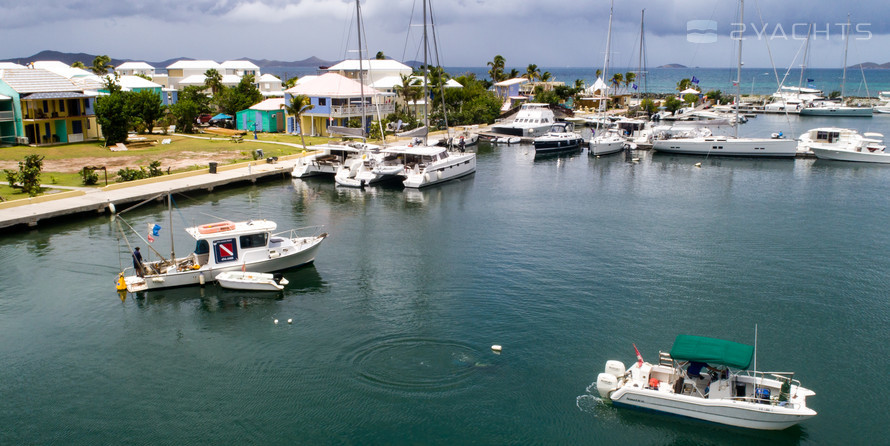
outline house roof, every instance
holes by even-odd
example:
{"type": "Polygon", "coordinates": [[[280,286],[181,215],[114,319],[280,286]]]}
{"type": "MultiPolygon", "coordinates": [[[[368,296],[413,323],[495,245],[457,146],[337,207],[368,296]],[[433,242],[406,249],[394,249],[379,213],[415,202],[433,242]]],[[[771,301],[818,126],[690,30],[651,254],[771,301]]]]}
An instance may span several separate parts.
{"type": "MultiPolygon", "coordinates": [[[[388,59],[381,60],[373,59],[361,60],[362,70],[383,71],[403,71],[409,73],[413,71],[411,67],[394,60],[388,59]]],[[[328,68],[328,71],[359,71],[359,59],[348,59],[340,62],[328,68]]]]}
{"type": "Polygon", "coordinates": [[[220,64],[222,68],[229,69],[238,69],[257,70],[260,68],[251,62],[246,60],[228,60],[220,64]]]}
{"type": "Polygon", "coordinates": [[[23,65],[22,65],[10,62],[0,62],[0,69],[22,69],[27,68],[23,65]]]}
{"type": "Polygon", "coordinates": [[[37,61],[33,63],[34,68],[47,70],[70,79],[78,77],[95,77],[96,75],[89,71],[79,68],[75,68],[59,61],[37,61]]]}
{"type": "MultiPolygon", "coordinates": [[[[292,95],[296,95],[300,94],[315,97],[348,98],[360,97],[363,92],[365,96],[379,95],[383,93],[373,88],[366,86],[363,87],[359,82],[345,77],[336,73],[327,73],[304,82],[298,82],[297,85],[285,91],[292,95]]],[[[303,81],[304,77],[299,80],[303,81]]]]}
{"type": "Polygon", "coordinates": [[[160,88],[163,86],[161,85],[143,78],[139,76],[131,76],[128,75],[124,76],[118,76],[118,83],[123,89],[128,90],[139,88],[160,88]]]}
{"type": "Polygon", "coordinates": [[[285,103],[283,98],[270,98],[248,108],[251,110],[264,111],[272,111],[279,110],[283,108],[285,103]]]}
{"type": "Polygon", "coordinates": [[[240,76],[234,75],[223,75],[222,77],[221,84],[231,86],[239,84],[242,78],[240,76]]]}
{"type": "Polygon", "coordinates": [[[203,74],[198,74],[194,75],[191,75],[184,78],[179,81],[179,85],[204,85],[206,78],[203,74]]]}
{"type": "Polygon", "coordinates": [[[505,87],[523,83],[529,82],[529,79],[520,77],[516,78],[510,79],[493,84],[498,87],[505,87]]]}
{"type": "Polygon", "coordinates": [[[0,100],[8,100],[12,99],[11,97],[4,95],[0,94],[0,100]]]}
{"type": "MultiPolygon", "coordinates": [[[[370,84],[371,87],[377,89],[391,89],[402,84],[401,76],[386,76],[370,84]]],[[[445,84],[445,88],[462,88],[462,85],[454,79],[448,79],[445,84]]],[[[411,79],[419,81],[418,85],[422,85],[423,80],[423,76],[410,76],[411,79]]]]}
{"type": "Polygon", "coordinates": [[[23,97],[23,99],[34,100],[42,100],[49,99],[47,100],[60,99],[69,99],[82,98],[93,97],[90,95],[88,95],[81,92],[70,91],[66,92],[45,92],[33,93],[23,97]]]}
{"type": "Polygon", "coordinates": [[[42,92],[62,92],[80,91],[84,90],[65,77],[47,70],[37,69],[8,69],[0,71],[0,78],[18,93],[23,94],[42,92]]]}
{"type": "Polygon", "coordinates": [[[258,80],[258,82],[281,82],[280,78],[277,77],[271,74],[266,73],[261,76],[258,80]]]}
{"type": "Polygon", "coordinates": [[[135,69],[144,70],[154,70],[155,68],[145,62],[125,62],[116,67],[117,70],[137,70],[135,69]]]}
{"type": "Polygon", "coordinates": [[[214,61],[210,60],[180,60],[166,67],[168,69],[212,69],[219,69],[223,67],[220,64],[214,61]]]}

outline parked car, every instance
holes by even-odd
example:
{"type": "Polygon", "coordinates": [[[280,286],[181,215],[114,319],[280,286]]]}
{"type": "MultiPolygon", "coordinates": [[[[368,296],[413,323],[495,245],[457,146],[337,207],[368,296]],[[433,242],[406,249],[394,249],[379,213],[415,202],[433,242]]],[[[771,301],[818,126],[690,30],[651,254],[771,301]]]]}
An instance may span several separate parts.
{"type": "Polygon", "coordinates": [[[206,113],[198,116],[196,120],[198,124],[206,124],[212,119],[212,115],[210,114],[206,114],[206,113]]]}

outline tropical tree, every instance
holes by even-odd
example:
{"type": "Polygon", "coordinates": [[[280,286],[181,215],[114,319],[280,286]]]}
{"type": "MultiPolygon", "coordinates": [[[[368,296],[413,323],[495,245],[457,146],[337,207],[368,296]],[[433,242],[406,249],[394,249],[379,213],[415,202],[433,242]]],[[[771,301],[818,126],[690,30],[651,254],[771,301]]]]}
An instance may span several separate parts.
{"type": "Polygon", "coordinates": [[[513,68],[510,72],[505,75],[505,80],[508,79],[512,79],[520,77],[520,73],[517,68],[513,68]]]}
{"type": "Polygon", "coordinates": [[[123,92],[117,81],[116,77],[108,77],[105,81],[105,89],[109,93],[96,99],[94,108],[97,122],[101,128],[107,146],[126,141],[127,137],[127,133],[130,126],[130,116],[131,116],[127,92],[123,92]]]}
{"type": "Polygon", "coordinates": [[[603,72],[603,70],[601,69],[597,69],[595,73],[597,78],[600,78],[602,76],[603,72]]]}
{"type": "Polygon", "coordinates": [[[585,83],[585,81],[581,79],[576,79],[574,82],[574,89],[579,91],[584,89],[585,83]]]}
{"type": "Polygon", "coordinates": [[[262,101],[264,97],[255,84],[254,76],[250,73],[242,77],[238,85],[230,88],[223,88],[218,95],[213,98],[219,110],[233,116],[239,111],[244,110],[262,101]]]}
{"type": "Polygon", "coordinates": [[[664,106],[666,110],[672,113],[676,112],[678,110],[683,106],[683,102],[676,98],[672,96],[665,101],[664,106]]]}
{"type": "Polygon", "coordinates": [[[505,62],[505,58],[500,55],[496,55],[493,60],[486,64],[491,67],[488,72],[493,84],[507,79],[504,75],[505,62]]]}
{"type": "Polygon", "coordinates": [[[646,98],[640,102],[640,109],[646,113],[650,117],[657,111],[657,107],[655,103],[652,99],[646,98]]]}
{"type": "Polygon", "coordinates": [[[385,58],[383,51],[378,51],[376,54],[375,59],[378,60],[384,60],[385,58]]]}
{"type": "Polygon", "coordinates": [[[632,72],[626,72],[624,75],[624,79],[625,89],[629,89],[629,88],[634,82],[636,78],[636,73],[632,72]]]}
{"type": "Polygon", "coordinates": [[[691,88],[692,84],[691,79],[687,78],[683,78],[685,79],[682,79],[678,82],[676,87],[677,91],[681,92],[687,89],[691,88]]]}
{"type": "Polygon", "coordinates": [[[722,103],[725,99],[721,90],[714,90],[706,92],[706,96],[711,100],[714,101],[715,104],[722,103]]]}
{"type": "Polygon", "coordinates": [[[620,73],[614,73],[611,79],[611,84],[615,86],[616,90],[622,83],[624,79],[624,76],[620,73]]]}
{"type": "Polygon", "coordinates": [[[105,55],[99,55],[94,58],[92,66],[89,68],[94,74],[101,75],[107,74],[109,70],[114,68],[114,66],[110,64],[111,60],[109,56],[105,55]]]}
{"type": "Polygon", "coordinates": [[[204,86],[211,90],[211,94],[215,96],[221,91],[223,87],[222,80],[222,75],[215,69],[211,68],[204,72],[205,79],[204,86]]]}
{"type": "Polygon", "coordinates": [[[289,89],[295,86],[298,80],[298,76],[293,76],[295,77],[288,78],[283,84],[283,85],[285,89],[289,89]]]}
{"type": "Polygon", "coordinates": [[[164,110],[161,97],[158,93],[150,90],[142,90],[137,92],[133,92],[129,94],[129,105],[132,117],[139,121],[142,125],[144,131],[151,134],[155,123],[163,114],[164,110]]]}
{"type": "Polygon", "coordinates": [[[415,103],[415,111],[414,115],[416,116],[416,100],[419,100],[422,95],[422,90],[418,87],[421,83],[420,80],[412,76],[403,75],[400,75],[401,80],[401,84],[395,86],[394,91],[398,97],[399,97],[407,104],[413,100],[415,103]]]}
{"type": "Polygon", "coordinates": [[[552,80],[553,80],[552,74],[548,71],[546,71],[541,74],[540,79],[543,82],[548,82],[552,80]]]}
{"type": "Polygon", "coordinates": [[[303,95],[294,95],[291,99],[291,103],[285,106],[286,112],[294,116],[295,121],[295,126],[299,126],[299,132],[304,150],[306,148],[302,125],[301,124],[301,118],[304,113],[314,108],[314,107],[309,96],[303,95]]]}
{"type": "Polygon", "coordinates": [[[540,78],[541,74],[540,70],[536,64],[529,64],[526,73],[523,77],[526,77],[530,81],[534,81],[540,78]]]}
{"type": "Polygon", "coordinates": [[[201,113],[207,113],[210,109],[210,99],[204,92],[205,88],[201,86],[187,86],[179,93],[177,102],[168,108],[178,131],[189,133],[193,132],[196,119],[201,113]]]}
{"type": "Polygon", "coordinates": [[[86,69],[87,68],[82,61],[76,61],[70,65],[72,66],[71,67],[75,68],[86,69]]]}

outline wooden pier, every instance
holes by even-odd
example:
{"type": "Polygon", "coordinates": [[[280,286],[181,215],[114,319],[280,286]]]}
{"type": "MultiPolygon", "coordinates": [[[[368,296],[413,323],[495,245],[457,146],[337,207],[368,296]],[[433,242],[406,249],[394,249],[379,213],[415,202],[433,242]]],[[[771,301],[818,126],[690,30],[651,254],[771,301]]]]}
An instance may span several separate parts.
{"type": "Polygon", "coordinates": [[[262,179],[274,177],[290,177],[294,166],[301,153],[276,160],[271,159],[221,166],[213,165],[207,169],[162,176],[147,179],[115,184],[95,189],[79,188],[75,190],[31,198],[0,203],[0,230],[6,231],[18,228],[34,227],[41,221],[78,214],[111,212],[122,205],[149,199],[160,194],[199,191],[211,192],[213,189],[245,182],[255,182],[262,179]]]}

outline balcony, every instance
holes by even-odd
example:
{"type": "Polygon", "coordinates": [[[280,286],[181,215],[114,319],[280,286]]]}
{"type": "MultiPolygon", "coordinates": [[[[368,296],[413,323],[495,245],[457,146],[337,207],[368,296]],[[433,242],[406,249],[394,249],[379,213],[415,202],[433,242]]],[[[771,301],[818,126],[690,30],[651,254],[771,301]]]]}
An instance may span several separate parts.
{"type": "Polygon", "coordinates": [[[14,112],[12,111],[0,111],[0,122],[5,121],[13,121],[14,119],[14,112]]]}
{"type": "Polygon", "coordinates": [[[381,104],[377,105],[368,105],[364,107],[364,114],[361,105],[349,106],[331,106],[331,117],[337,118],[348,117],[359,117],[363,115],[370,116],[375,116],[379,110],[380,115],[386,115],[394,112],[395,108],[394,104],[381,104]]]}

